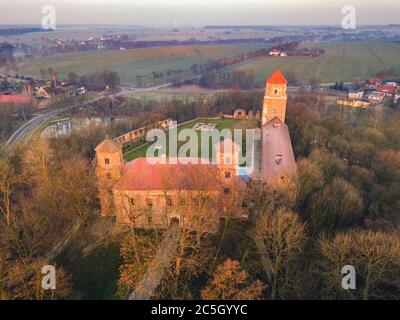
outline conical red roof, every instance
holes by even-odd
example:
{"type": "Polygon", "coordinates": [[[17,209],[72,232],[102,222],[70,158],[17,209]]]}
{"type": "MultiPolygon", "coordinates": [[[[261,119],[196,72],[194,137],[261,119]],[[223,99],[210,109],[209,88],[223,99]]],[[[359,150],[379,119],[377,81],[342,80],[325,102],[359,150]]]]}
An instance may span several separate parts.
{"type": "Polygon", "coordinates": [[[267,83],[270,84],[287,84],[287,80],[286,79],[278,67],[274,72],[268,80],[267,78],[267,83]]]}

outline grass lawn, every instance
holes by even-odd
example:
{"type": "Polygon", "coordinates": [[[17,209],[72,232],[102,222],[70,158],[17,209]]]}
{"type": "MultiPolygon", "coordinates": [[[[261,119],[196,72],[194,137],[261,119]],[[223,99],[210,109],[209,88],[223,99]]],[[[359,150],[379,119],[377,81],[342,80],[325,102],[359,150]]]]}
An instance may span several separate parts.
{"type": "MultiPolygon", "coordinates": [[[[219,119],[221,120],[213,119],[198,119],[180,126],[178,124],[178,134],[184,129],[191,129],[198,123],[212,124],[216,124],[215,128],[219,130],[228,129],[247,129],[254,128],[258,126],[258,121],[227,119],[219,119]]],[[[140,157],[145,157],[148,147],[153,143],[146,142],[140,146],[136,146],[132,148],[124,153],[124,158],[126,161],[130,161],[140,157]]],[[[211,155],[212,146],[209,141],[201,141],[201,146],[199,143],[199,150],[203,145],[206,149],[209,145],[210,155],[211,155]]],[[[187,142],[178,142],[178,148],[187,142]]],[[[167,147],[168,145],[168,133],[167,135],[167,147]]],[[[200,137],[200,132],[198,132],[198,136],[200,137]]],[[[166,153],[168,156],[168,151],[166,153]]]]}
{"type": "Polygon", "coordinates": [[[375,75],[380,70],[392,67],[400,74],[400,43],[372,41],[356,41],[358,42],[314,43],[305,43],[301,45],[304,47],[320,47],[326,50],[323,56],[315,58],[301,57],[263,57],[237,67],[240,70],[254,70],[256,73],[256,81],[261,85],[278,65],[285,72],[292,71],[296,72],[299,80],[305,83],[315,75],[319,76],[322,82],[335,82],[339,80],[350,81],[357,77],[366,79],[375,75]]]}
{"type": "Polygon", "coordinates": [[[119,74],[122,84],[136,86],[136,76],[143,76],[145,81],[151,79],[153,71],[160,72],[164,72],[169,69],[173,69],[190,70],[192,63],[203,64],[210,60],[237,55],[243,53],[254,51],[263,47],[260,45],[207,45],[203,46],[185,46],[145,48],[125,50],[116,50],[72,53],[60,54],[35,60],[20,69],[19,73],[36,76],[40,76],[40,69],[47,69],[52,66],[56,71],[60,79],[67,76],[69,72],[74,72],[79,75],[90,74],[106,69],[115,71],[119,74]]]}

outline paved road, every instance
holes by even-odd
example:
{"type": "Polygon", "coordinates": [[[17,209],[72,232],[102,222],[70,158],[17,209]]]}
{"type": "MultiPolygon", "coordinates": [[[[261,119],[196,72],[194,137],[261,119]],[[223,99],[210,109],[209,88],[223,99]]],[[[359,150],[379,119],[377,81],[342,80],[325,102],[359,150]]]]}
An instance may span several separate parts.
{"type": "Polygon", "coordinates": [[[50,118],[75,108],[80,107],[88,103],[93,102],[101,98],[98,97],[94,99],[88,100],[81,104],[76,104],[66,107],[58,109],[42,114],[36,116],[24,124],[13,133],[6,143],[6,146],[9,147],[19,142],[21,142],[28,138],[30,138],[34,133],[37,127],[43,123],[50,118]]]}
{"type": "MultiPolygon", "coordinates": [[[[94,99],[88,100],[81,104],[77,104],[63,108],[58,109],[42,114],[38,115],[31,119],[16,130],[6,143],[6,146],[9,147],[25,140],[31,137],[34,133],[37,127],[38,127],[47,120],[55,116],[63,113],[69,110],[86,105],[104,97],[102,96],[94,99]]],[[[140,93],[153,92],[182,82],[196,79],[201,76],[197,76],[174,83],[168,83],[160,85],[147,88],[137,88],[131,87],[121,86],[121,91],[115,95],[121,96],[125,96],[129,95],[133,93],[140,93]]]]}

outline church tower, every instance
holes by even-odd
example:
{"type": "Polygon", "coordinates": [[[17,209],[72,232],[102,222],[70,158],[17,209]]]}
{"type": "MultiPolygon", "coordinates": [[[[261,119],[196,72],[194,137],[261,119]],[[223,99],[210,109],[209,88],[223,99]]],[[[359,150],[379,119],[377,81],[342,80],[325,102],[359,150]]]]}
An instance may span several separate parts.
{"type": "Polygon", "coordinates": [[[112,189],[115,184],[121,177],[123,165],[122,149],[121,145],[111,140],[106,136],[105,140],[96,147],[96,158],[97,162],[96,169],[96,173],[98,180],[99,193],[101,205],[101,211],[102,215],[107,215],[111,213],[113,208],[113,198],[112,189]]]}
{"type": "Polygon", "coordinates": [[[262,116],[262,127],[266,124],[271,120],[277,116],[282,122],[286,122],[285,121],[287,98],[286,90],[287,86],[287,81],[283,75],[279,68],[277,68],[272,75],[266,82],[266,88],[263,105],[262,116]]]}

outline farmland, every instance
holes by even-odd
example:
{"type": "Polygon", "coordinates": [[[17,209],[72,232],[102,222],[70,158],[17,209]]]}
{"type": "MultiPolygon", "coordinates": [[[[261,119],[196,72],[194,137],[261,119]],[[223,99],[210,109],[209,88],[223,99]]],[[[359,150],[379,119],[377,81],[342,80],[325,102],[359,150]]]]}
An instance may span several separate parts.
{"type": "MultiPolygon", "coordinates": [[[[120,75],[122,85],[137,86],[137,77],[143,77],[144,86],[150,86],[153,72],[162,72],[167,75],[168,70],[180,70],[187,73],[192,64],[203,64],[210,60],[232,56],[260,49],[262,45],[214,45],[212,46],[187,46],[144,48],[140,49],[85,52],[61,54],[36,60],[20,68],[19,72],[27,75],[40,76],[40,69],[47,70],[51,65],[56,71],[59,78],[65,78],[71,71],[79,75],[89,74],[106,69],[115,71],[120,75]]],[[[325,54],[317,58],[305,57],[264,57],[252,60],[235,68],[239,70],[253,70],[256,74],[256,83],[260,86],[277,65],[286,73],[290,71],[294,72],[301,83],[307,83],[314,75],[319,76],[322,82],[351,81],[357,77],[364,79],[375,75],[378,70],[394,67],[400,74],[400,43],[371,41],[358,41],[356,42],[302,43],[303,47],[316,47],[325,49],[325,54]]],[[[164,77],[164,82],[170,81],[169,77],[164,77]]]]}
{"type": "Polygon", "coordinates": [[[273,72],[277,65],[286,73],[292,71],[296,73],[299,80],[305,83],[315,75],[319,76],[322,82],[351,81],[357,77],[364,79],[374,76],[378,70],[394,67],[400,75],[400,43],[371,41],[367,42],[357,41],[358,42],[314,43],[305,43],[301,45],[304,47],[317,47],[325,49],[325,54],[317,58],[301,57],[265,57],[254,60],[237,67],[240,70],[254,70],[256,73],[256,82],[261,85],[266,77],[273,72]]]}
{"type": "Polygon", "coordinates": [[[230,45],[213,46],[185,46],[148,48],[125,50],[118,50],[87,52],[60,54],[36,60],[20,68],[19,73],[40,77],[40,69],[46,70],[50,67],[55,69],[59,78],[67,77],[68,73],[73,72],[79,75],[89,74],[106,69],[116,71],[119,75],[121,79],[121,83],[125,85],[136,85],[137,76],[142,76],[144,81],[150,80],[152,76],[152,72],[162,72],[166,73],[167,70],[179,69],[183,71],[189,70],[192,64],[203,64],[210,60],[215,59],[234,56],[243,53],[254,51],[263,47],[256,45],[238,45],[234,46],[230,45]]]}

